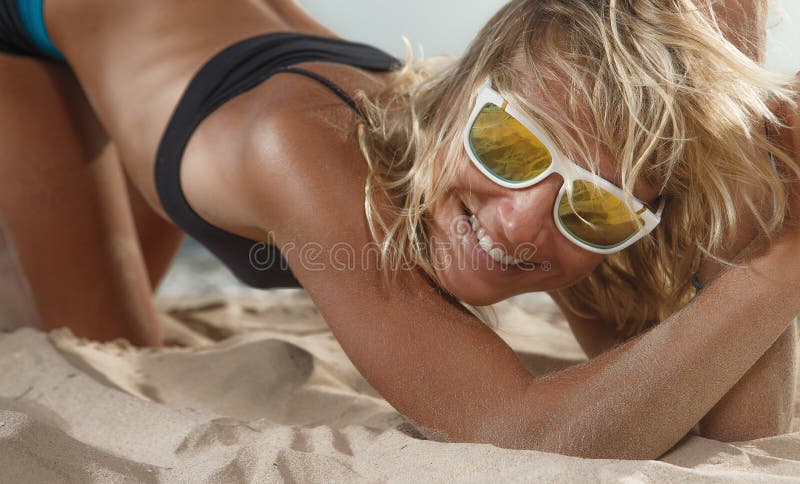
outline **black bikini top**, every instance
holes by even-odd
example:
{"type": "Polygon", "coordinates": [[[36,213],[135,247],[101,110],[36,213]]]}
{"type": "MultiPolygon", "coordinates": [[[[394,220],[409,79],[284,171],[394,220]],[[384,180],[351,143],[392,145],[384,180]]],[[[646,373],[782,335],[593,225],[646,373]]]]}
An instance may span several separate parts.
{"type": "Polygon", "coordinates": [[[158,195],[165,211],[174,222],[219,258],[243,283],[256,288],[285,287],[299,286],[278,249],[273,245],[241,237],[211,225],[196,213],[188,203],[180,184],[180,170],[183,154],[193,133],[204,119],[228,101],[254,88],[276,73],[289,72],[311,78],[327,87],[363,118],[362,113],[353,99],[332,82],[312,72],[290,66],[308,62],[329,62],[347,65],[366,70],[380,72],[394,70],[400,65],[396,58],[378,49],[364,44],[322,37],[291,33],[275,33],[246,39],[227,48],[215,56],[198,71],[181,98],[167,126],[159,147],[155,164],[155,179],[158,195]]]}

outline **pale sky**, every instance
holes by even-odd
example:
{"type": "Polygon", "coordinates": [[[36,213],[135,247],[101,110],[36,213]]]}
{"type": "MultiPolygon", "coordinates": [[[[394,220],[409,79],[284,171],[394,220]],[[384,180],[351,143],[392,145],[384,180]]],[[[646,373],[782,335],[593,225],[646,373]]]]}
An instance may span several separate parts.
{"type": "MultiPolygon", "coordinates": [[[[344,37],[373,44],[399,57],[405,57],[402,35],[408,37],[416,48],[422,47],[427,56],[442,54],[459,54],[490,16],[504,4],[505,0],[299,0],[320,21],[344,37]]],[[[786,73],[800,72],[800,0],[772,0],[772,11],[784,10],[783,18],[779,19],[775,15],[770,23],[768,67],[786,73]]]]}

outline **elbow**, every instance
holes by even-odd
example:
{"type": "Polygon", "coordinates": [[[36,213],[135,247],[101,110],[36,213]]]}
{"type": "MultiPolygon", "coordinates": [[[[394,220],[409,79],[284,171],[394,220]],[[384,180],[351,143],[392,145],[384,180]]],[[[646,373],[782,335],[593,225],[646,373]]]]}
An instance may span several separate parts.
{"type": "Polygon", "coordinates": [[[700,432],[700,436],[709,439],[727,443],[732,442],[744,442],[758,439],[778,436],[790,432],[786,429],[771,428],[747,429],[738,429],[733,428],[729,429],[714,429],[704,430],[700,432]]]}
{"type": "Polygon", "coordinates": [[[566,439],[561,439],[556,441],[552,438],[546,439],[535,439],[530,442],[528,448],[532,450],[588,459],[640,460],[647,461],[657,460],[667,452],[671,447],[665,448],[655,448],[651,446],[644,445],[625,439],[602,438],[591,441],[580,437],[573,437],[566,439]]]}
{"type": "Polygon", "coordinates": [[[791,423],[793,413],[791,409],[781,409],[785,411],[764,412],[753,418],[734,418],[730,417],[722,419],[718,419],[713,416],[701,420],[699,435],[705,438],[725,442],[742,442],[781,435],[791,432],[791,423]]]}

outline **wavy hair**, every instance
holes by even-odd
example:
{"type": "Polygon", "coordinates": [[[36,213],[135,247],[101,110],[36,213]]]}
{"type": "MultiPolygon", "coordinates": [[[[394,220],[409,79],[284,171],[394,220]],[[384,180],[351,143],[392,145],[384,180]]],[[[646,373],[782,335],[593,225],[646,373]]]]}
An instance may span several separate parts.
{"type": "MultiPolygon", "coordinates": [[[[359,143],[369,166],[365,207],[373,237],[381,244],[382,260],[388,274],[401,263],[418,265],[438,285],[427,240],[430,208],[447,192],[460,168],[453,160],[463,159],[461,138],[479,85],[489,74],[502,94],[540,122],[563,151],[578,154],[579,160],[596,171],[597,145],[605,148],[618,160],[623,189],[630,198],[639,179],[659,188],[667,203],[661,225],[649,236],[620,253],[608,256],[591,274],[558,294],[575,314],[611,321],[629,337],[668,317],[694,295],[691,280],[703,255],[718,258],[735,237],[744,216],[751,217],[768,237],[781,227],[787,208],[787,180],[798,175],[798,166],[765,136],[765,126],[781,124],[766,104],[770,95],[791,103],[792,78],[769,72],[743,52],[755,50],[744,32],[738,38],[715,13],[721,5],[711,0],[511,0],[483,27],[462,58],[407,62],[379,97],[360,96],[370,123],[359,128],[359,143]],[[568,128],[545,113],[562,112],[569,119],[582,121],[568,128]],[[541,94],[535,104],[525,93],[531,82],[541,94]],[[778,173],[766,153],[772,151],[783,169],[778,173]]],[[[763,6],[759,10],[762,21],[766,14],[763,6]]]]}

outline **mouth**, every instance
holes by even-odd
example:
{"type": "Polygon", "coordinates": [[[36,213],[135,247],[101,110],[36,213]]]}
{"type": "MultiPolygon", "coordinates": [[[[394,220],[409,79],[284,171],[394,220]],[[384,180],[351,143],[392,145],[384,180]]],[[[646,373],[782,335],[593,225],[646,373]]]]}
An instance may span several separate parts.
{"type": "Polygon", "coordinates": [[[462,203],[462,211],[469,221],[472,230],[472,234],[477,242],[477,248],[487,254],[489,258],[503,265],[514,267],[527,270],[536,269],[537,263],[530,261],[518,259],[507,253],[505,249],[496,243],[487,232],[475,214],[473,213],[462,203]]]}

